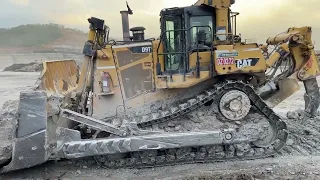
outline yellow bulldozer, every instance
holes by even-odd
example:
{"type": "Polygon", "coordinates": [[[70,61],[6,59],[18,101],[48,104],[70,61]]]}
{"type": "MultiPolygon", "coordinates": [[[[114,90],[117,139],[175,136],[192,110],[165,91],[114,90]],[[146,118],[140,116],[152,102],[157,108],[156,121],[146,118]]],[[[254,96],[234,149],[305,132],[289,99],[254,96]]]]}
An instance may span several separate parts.
{"type": "Polygon", "coordinates": [[[88,19],[90,25],[88,37],[83,50],[84,58],[80,68],[74,60],[48,61],[43,63],[43,70],[36,87],[31,91],[23,91],[20,95],[18,113],[12,116],[13,126],[9,142],[0,148],[0,173],[27,168],[52,160],[69,159],[89,157],[95,158],[101,165],[110,168],[133,167],[149,167],[188,163],[252,159],[270,157],[285,147],[288,136],[287,125],[272,108],[285,100],[300,88],[299,81],[304,83],[305,91],[305,115],[311,118],[315,116],[319,105],[319,90],[316,78],[319,74],[319,67],[312,42],[311,27],[293,27],[278,35],[267,39],[266,45],[244,42],[236,29],[236,17],[240,14],[230,9],[236,0],[201,0],[190,6],[163,9],[160,13],[160,23],[161,33],[159,38],[145,38],[145,27],[134,27],[129,30],[129,15],[134,14],[131,8],[121,11],[123,32],[123,41],[110,40],[109,35],[110,29],[102,19],[92,17],[88,19]],[[269,46],[274,46],[274,50],[270,52],[269,46]]]}

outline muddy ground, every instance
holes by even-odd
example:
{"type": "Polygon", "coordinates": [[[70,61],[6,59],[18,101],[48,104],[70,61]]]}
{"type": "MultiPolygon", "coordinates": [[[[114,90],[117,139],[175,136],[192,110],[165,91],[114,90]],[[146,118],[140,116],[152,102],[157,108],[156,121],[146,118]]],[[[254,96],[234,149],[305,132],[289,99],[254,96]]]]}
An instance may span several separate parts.
{"type": "MultiPolygon", "coordinates": [[[[132,179],[136,180],[141,179],[164,179],[171,180],[186,179],[190,180],[201,179],[203,180],[208,179],[212,180],[217,179],[244,179],[242,180],[250,179],[267,179],[320,179],[320,155],[312,153],[312,157],[309,153],[291,153],[287,153],[273,158],[250,161],[231,162],[207,164],[194,164],[175,166],[164,167],[142,170],[132,169],[108,170],[98,167],[94,161],[88,160],[79,162],[75,161],[51,162],[29,169],[1,175],[0,179],[26,179],[30,180],[37,179],[87,179],[132,179]]],[[[4,72],[0,72],[0,80],[1,84],[0,89],[0,107],[6,100],[18,99],[19,92],[34,85],[39,73],[4,72]]],[[[278,106],[274,110],[281,115],[285,116],[287,111],[293,110],[297,110],[304,107],[303,94],[305,92],[301,83],[301,90],[296,93],[278,106]]],[[[318,128],[318,121],[313,121],[318,128]]],[[[291,144],[290,147],[294,148],[295,144],[291,144]]]]}

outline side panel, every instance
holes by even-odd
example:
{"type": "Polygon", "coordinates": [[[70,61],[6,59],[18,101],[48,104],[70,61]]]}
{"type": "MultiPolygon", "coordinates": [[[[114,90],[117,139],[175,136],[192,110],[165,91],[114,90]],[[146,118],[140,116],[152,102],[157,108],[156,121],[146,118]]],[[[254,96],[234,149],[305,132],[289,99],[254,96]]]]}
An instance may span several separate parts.
{"type": "Polygon", "coordinates": [[[109,57],[102,58],[104,54],[100,52],[96,61],[94,86],[93,103],[93,117],[100,119],[117,115],[123,114],[125,105],[128,100],[153,90],[154,89],[153,76],[153,58],[151,42],[146,42],[142,43],[139,43],[111,46],[102,51],[109,57]],[[102,86],[101,88],[102,75],[104,71],[110,74],[113,93],[109,94],[101,94],[102,86]]]}
{"type": "Polygon", "coordinates": [[[149,91],[153,89],[152,80],[151,70],[146,68],[147,67],[143,65],[145,64],[138,64],[126,69],[122,70],[121,73],[121,79],[123,83],[124,92],[126,100],[142,94],[149,91]]]}
{"type": "Polygon", "coordinates": [[[113,55],[111,46],[109,46],[102,50],[103,51],[98,51],[98,57],[96,61],[95,67],[94,78],[94,82],[93,105],[93,117],[97,118],[102,119],[106,117],[115,116],[117,112],[118,107],[123,105],[123,102],[121,94],[121,90],[119,82],[113,55]],[[102,75],[104,72],[109,73],[112,82],[113,90],[112,88],[113,94],[105,95],[102,94],[102,88],[101,83],[102,79],[102,75]],[[104,55],[105,53],[107,56],[106,58],[104,55]]]}
{"type": "MultiPolygon", "coordinates": [[[[200,62],[200,70],[204,70],[209,71],[210,60],[211,56],[211,52],[209,51],[205,52],[199,52],[200,62]]],[[[189,63],[190,69],[195,69],[196,67],[197,57],[197,53],[195,52],[189,54],[189,60],[190,58],[189,63]]]]}
{"type": "Polygon", "coordinates": [[[153,50],[151,42],[146,42],[142,43],[138,43],[120,46],[116,46],[113,48],[119,77],[120,77],[122,87],[125,101],[134,97],[150,91],[154,89],[152,72],[153,67],[153,53],[152,55],[153,50]]]}
{"type": "Polygon", "coordinates": [[[261,51],[258,47],[256,48],[248,47],[247,49],[245,45],[243,45],[243,47],[240,46],[233,48],[233,46],[218,46],[216,51],[215,52],[214,57],[215,55],[215,60],[214,65],[215,63],[215,69],[218,75],[230,74],[241,73],[257,73],[264,72],[266,69],[266,62],[261,51]]]}

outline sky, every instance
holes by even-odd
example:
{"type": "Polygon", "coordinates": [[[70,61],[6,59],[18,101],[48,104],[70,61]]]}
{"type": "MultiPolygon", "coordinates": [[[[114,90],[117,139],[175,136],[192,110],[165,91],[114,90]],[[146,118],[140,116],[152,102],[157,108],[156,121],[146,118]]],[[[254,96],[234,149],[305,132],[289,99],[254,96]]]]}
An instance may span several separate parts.
{"type": "MultiPolygon", "coordinates": [[[[87,31],[88,27],[87,19],[92,16],[104,19],[106,23],[111,29],[111,36],[117,38],[122,38],[122,28],[120,10],[126,10],[126,0],[0,0],[1,9],[0,14],[0,28],[9,28],[23,24],[40,23],[57,23],[69,27],[87,31]]],[[[236,0],[236,3],[231,7],[232,11],[240,12],[240,16],[237,19],[237,32],[242,34],[242,39],[255,39],[259,43],[264,43],[269,36],[274,36],[286,30],[290,27],[308,26],[312,26],[313,30],[313,39],[315,42],[316,49],[320,49],[320,22],[319,24],[320,14],[318,8],[320,5],[320,0],[309,0],[305,1],[301,0],[236,0]]],[[[194,4],[197,0],[127,0],[134,14],[130,16],[130,27],[137,26],[144,26],[146,29],[146,37],[158,37],[160,32],[159,15],[162,8],[188,6],[194,4]]]]}

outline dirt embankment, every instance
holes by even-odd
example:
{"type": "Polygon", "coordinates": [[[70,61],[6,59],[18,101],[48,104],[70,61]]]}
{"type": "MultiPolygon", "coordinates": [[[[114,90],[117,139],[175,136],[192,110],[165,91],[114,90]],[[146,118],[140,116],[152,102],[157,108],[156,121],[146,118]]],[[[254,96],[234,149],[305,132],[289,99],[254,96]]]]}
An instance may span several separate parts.
{"type": "Polygon", "coordinates": [[[44,66],[40,63],[34,62],[30,62],[32,63],[24,64],[13,64],[5,68],[3,71],[7,71],[20,72],[38,72],[42,71],[43,67],[44,66]]]}

